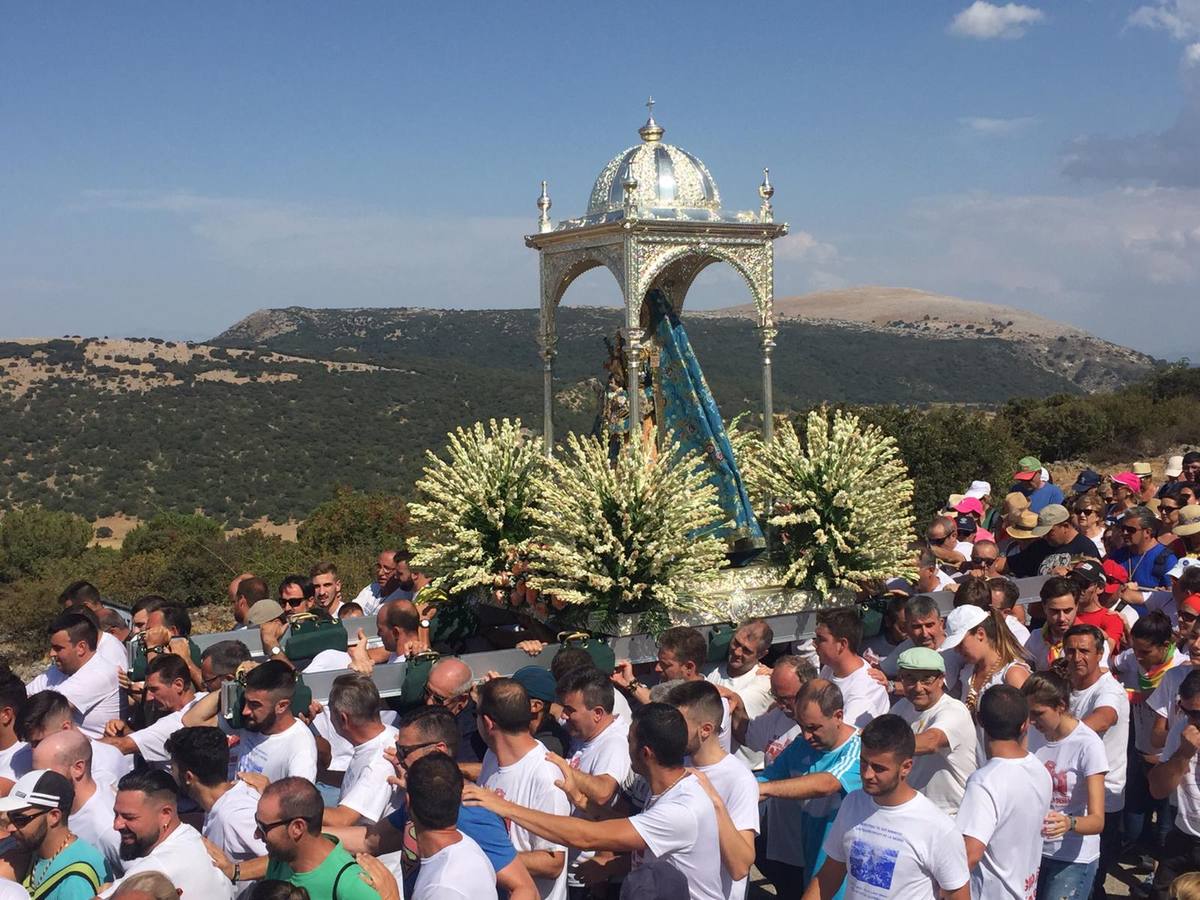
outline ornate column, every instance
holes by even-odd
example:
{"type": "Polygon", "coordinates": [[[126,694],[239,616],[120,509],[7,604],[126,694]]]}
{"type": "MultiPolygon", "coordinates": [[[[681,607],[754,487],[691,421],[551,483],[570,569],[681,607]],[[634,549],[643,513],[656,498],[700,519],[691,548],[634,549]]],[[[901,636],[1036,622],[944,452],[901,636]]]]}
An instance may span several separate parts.
{"type": "Polygon", "coordinates": [[[763,421],[763,437],[764,443],[769,444],[773,437],[773,380],[771,355],[775,346],[774,336],[775,330],[772,326],[760,326],[762,349],[763,421]]]}
{"type": "Polygon", "coordinates": [[[642,332],[641,327],[629,327],[628,331],[626,368],[627,366],[627,384],[630,436],[632,440],[635,435],[640,435],[642,418],[641,414],[640,363],[642,332]]]}
{"type": "Polygon", "coordinates": [[[542,349],[540,354],[543,361],[543,384],[544,392],[543,425],[544,453],[548,459],[552,455],[554,438],[553,415],[553,362],[556,355],[556,349],[552,346],[547,346],[542,349]]]}

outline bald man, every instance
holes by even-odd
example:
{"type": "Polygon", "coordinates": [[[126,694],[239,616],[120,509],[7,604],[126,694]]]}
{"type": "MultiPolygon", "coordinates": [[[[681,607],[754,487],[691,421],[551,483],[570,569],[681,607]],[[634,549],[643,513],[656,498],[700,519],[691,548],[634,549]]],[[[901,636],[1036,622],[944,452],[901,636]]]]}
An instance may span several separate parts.
{"type": "Polygon", "coordinates": [[[70,827],[79,837],[102,853],[115,874],[119,876],[123,871],[121,859],[119,834],[113,828],[116,792],[112,782],[105,780],[97,781],[92,775],[92,742],[80,732],[74,729],[54,732],[39,743],[31,752],[34,768],[54,771],[68,779],[74,788],[74,800],[70,814],[70,827]]]}
{"type": "Polygon", "coordinates": [[[474,678],[469,666],[454,657],[440,660],[432,667],[426,684],[424,701],[426,705],[441,705],[454,715],[460,734],[457,760],[462,763],[479,763],[488,749],[477,729],[475,703],[470,694],[474,678]]]}

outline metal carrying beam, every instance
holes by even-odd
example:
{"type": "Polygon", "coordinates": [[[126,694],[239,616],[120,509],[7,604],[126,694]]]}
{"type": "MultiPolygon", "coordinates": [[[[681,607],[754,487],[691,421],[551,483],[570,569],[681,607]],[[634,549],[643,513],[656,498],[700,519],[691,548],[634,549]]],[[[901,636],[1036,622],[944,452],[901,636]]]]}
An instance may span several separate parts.
{"type": "MultiPolygon", "coordinates": [[[[510,675],[524,666],[533,665],[548,667],[560,647],[551,643],[536,657],[517,649],[497,650],[466,654],[458,657],[470,667],[475,678],[480,680],[489,672],[510,675]]],[[[817,615],[825,610],[804,610],[765,618],[774,632],[774,644],[783,644],[814,637],[817,615]]],[[[617,659],[627,659],[635,664],[653,662],[657,657],[657,643],[650,633],[614,637],[609,641],[617,659]]],[[[402,694],[406,668],[405,662],[375,665],[372,678],[384,699],[402,694]]],[[[202,649],[221,640],[233,639],[245,642],[257,658],[263,656],[257,627],[225,633],[196,636],[192,638],[202,649]]],[[[304,681],[312,690],[314,699],[324,703],[335,679],[351,670],[332,670],[304,675],[304,681]]],[[[1020,592],[1019,604],[1024,605],[1039,601],[1044,576],[1014,580],[1020,592]]],[[[353,640],[359,627],[370,638],[378,639],[374,619],[353,620],[347,630],[353,640]]],[[[954,592],[942,591],[928,594],[936,600],[944,616],[953,608],[954,592]]],[[[696,627],[706,638],[716,625],[696,627]]]]}

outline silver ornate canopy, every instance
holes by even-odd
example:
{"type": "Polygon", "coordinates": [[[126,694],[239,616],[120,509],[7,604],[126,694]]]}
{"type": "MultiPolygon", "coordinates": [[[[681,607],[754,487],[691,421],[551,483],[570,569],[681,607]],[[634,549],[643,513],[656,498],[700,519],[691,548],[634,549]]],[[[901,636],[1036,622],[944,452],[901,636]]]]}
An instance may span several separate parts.
{"type": "Polygon", "coordinates": [[[741,274],[749,286],[757,311],[762,349],[764,440],[772,439],[772,411],[771,357],[776,333],[773,318],[773,241],[787,233],[787,223],[775,223],[771,199],[774,192],[765,168],[758,211],[725,212],[716,183],[704,163],[684,149],[663,142],[664,129],[652,118],[653,100],[647,102],[651,115],[639,131],[642,141],[612,158],[597,177],[585,216],[553,223],[549,217],[550,201],[545,180],[539,200],[539,233],[525,236],[526,245],[540,252],[540,344],[544,367],[544,433],[547,454],[553,446],[553,363],[556,352],[556,312],[559,301],[574,279],[587,270],[603,265],[613,273],[624,296],[630,422],[640,422],[639,362],[643,335],[643,301],[650,289],[662,290],[677,311],[682,309],[686,293],[699,272],[714,262],[726,262],[741,274]]]}

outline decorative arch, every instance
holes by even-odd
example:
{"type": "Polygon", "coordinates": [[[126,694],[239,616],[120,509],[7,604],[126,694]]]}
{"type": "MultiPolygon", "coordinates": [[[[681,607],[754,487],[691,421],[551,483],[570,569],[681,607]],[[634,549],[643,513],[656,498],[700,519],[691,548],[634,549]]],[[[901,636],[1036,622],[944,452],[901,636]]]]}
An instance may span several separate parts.
{"type": "Polygon", "coordinates": [[[686,242],[638,242],[635,288],[628,298],[628,325],[636,328],[641,321],[644,297],[653,287],[664,289],[677,311],[681,311],[688,291],[698,274],[713,263],[722,262],[729,264],[747,284],[758,314],[760,328],[772,319],[771,307],[773,302],[771,248],[768,242],[726,244],[719,239],[686,242]],[[672,276],[676,279],[676,285],[668,285],[672,276]]]}
{"type": "Polygon", "coordinates": [[[623,248],[618,244],[561,249],[541,254],[540,289],[540,329],[539,342],[544,354],[554,354],[557,340],[556,327],[556,313],[558,305],[572,283],[583,273],[602,266],[608,269],[613,275],[623,296],[625,296],[625,282],[623,248]]]}

